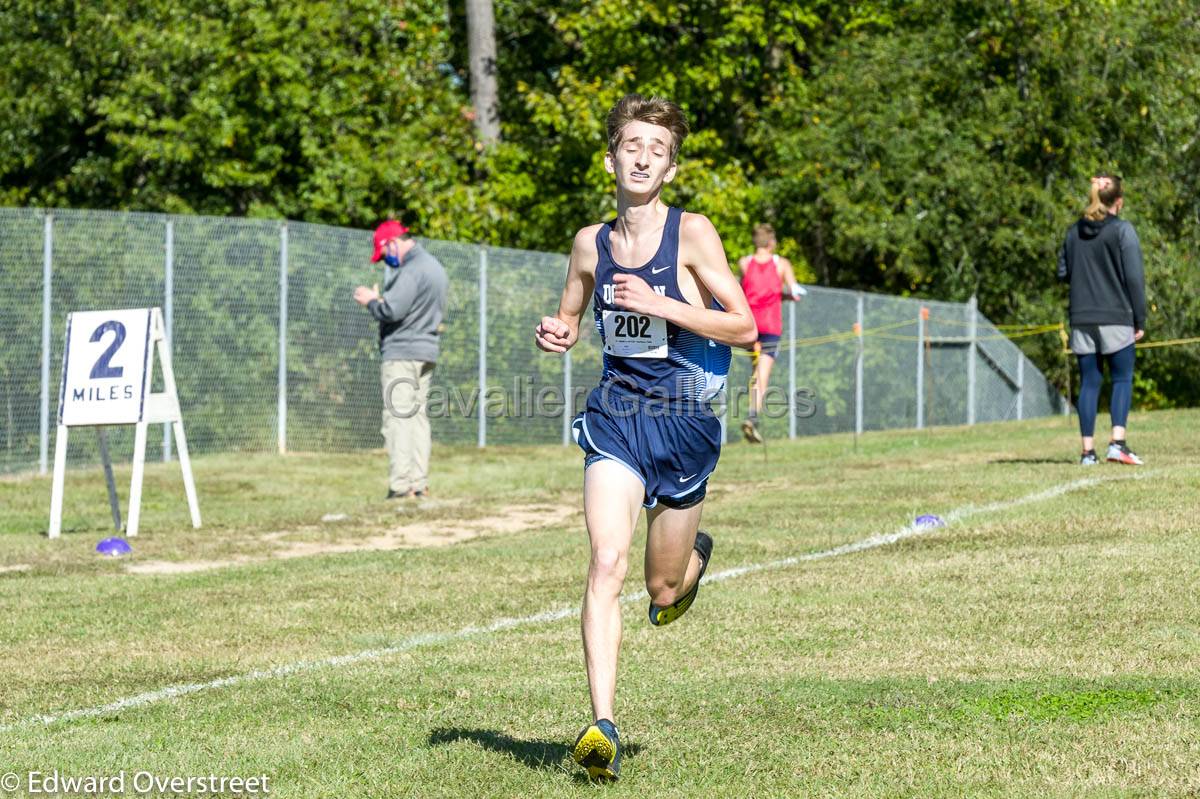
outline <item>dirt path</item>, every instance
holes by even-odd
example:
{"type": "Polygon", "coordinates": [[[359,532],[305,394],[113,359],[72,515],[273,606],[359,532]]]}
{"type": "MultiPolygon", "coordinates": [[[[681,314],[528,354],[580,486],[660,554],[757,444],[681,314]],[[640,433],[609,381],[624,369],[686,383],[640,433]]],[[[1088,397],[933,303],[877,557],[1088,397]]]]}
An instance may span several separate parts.
{"type": "Polygon", "coordinates": [[[280,531],[263,534],[257,539],[272,548],[269,554],[237,557],[221,560],[185,561],[132,561],[126,567],[127,572],[135,574],[172,574],[196,572],[267,561],[321,555],[445,546],[486,536],[509,535],[562,524],[581,512],[579,505],[553,504],[511,505],[486,518],[467,520],[443,519],[408,523],[360,537],[345,537],[330,541],[293,540],[297,531],[280,531]]]}

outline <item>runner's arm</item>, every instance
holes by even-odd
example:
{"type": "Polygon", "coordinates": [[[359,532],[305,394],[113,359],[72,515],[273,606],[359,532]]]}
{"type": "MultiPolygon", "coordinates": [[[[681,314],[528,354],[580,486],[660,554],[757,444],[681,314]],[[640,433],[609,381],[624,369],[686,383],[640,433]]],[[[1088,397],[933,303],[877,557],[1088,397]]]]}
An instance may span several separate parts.
{"type": "Polygon", "coordinates": [[[795,277],[793,263],[788,259],[781,256],[778,260],[777,269],[781,284],[784,289],[783,294],[784,298],[790,300],[795,300],[799,299],[797,293],[798,283],[795,277]]]}
{"type": "Polygon", "coordinates": [[[574,240],[565,282],[558,311],[554,316],[544,316],[535,329],[535,339],[538,347],[544,351],[559,353],[565,352],[577,342],[579,335],[579,324],[594,290],[597,255],[595,240],[597,226],[589,226],[579,231],[574,240]]]}
{"type": "Polygon", "coordinates": [[[732,346],[748,348],[757,340],[757,328],[742,289],[730,269],[720,237],[710,221],[701,214],[686,214],[680,228],[679,263],[690,267],[703,286],[720,304],[724,310],[704,308],[656,294],[645,281],[635,275],[619,274],[614,277],[616,304],[631,311],[660,317],[678,326],[715,341],[732,346]]]}

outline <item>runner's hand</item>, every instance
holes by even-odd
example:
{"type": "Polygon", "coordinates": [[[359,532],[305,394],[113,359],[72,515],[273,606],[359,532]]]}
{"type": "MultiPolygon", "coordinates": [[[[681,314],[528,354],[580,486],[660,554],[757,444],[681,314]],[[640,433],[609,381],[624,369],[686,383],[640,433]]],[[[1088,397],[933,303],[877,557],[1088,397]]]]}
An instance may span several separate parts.
{"type": "Polygon", "coordinates": [[[535,339],[538,347],[544,351],[560,353],[565,352],[571,345],[570,337],[571,331],[569,325],[556,317],[547,316],[542,318],[541,322],[535,327],[535,339]]]}
{"type": "Polygon", "coordinates": [[[613,279],[614,285],[614,303],[625,310],[657,316],[661,316],[659,310],[661,302],[666,298],[658,294],[640,277],[628,274],[616,274],[613,279]]]}
{"type": "Polygon", "coordinates": [[[1145,334],[1145,330],[1136,330],[1135,333],[1135,342],[1139,341],[1143,338],[1145,334]]]}

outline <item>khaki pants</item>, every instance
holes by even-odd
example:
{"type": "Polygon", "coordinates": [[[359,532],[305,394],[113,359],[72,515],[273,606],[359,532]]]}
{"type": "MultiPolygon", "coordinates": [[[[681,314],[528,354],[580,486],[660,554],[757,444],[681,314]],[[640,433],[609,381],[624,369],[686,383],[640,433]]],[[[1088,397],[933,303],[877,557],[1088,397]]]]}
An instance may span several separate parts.
{"type": "Polygon", "coordinates": [[[398,493],[426,491],[431,447],[431,434],[427,411],[427,397],[435,364],[416,360],[385,360],[381,366],[381,377],[384,405],[381,430],[389,458],[389,489],[398,493]]]}

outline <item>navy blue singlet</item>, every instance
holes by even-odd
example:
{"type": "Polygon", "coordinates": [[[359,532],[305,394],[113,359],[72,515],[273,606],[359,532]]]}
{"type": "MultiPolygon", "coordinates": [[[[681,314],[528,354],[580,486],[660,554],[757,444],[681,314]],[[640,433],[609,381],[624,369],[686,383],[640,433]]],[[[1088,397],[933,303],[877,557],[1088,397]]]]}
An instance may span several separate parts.
{"type": "Polygon", "coordinates": [[[636,268],[619,266],[613,258],[610,243],[612,223],[603,224],[597,234],[598,259],[593,303],[596,328],[605,344],[602,383],[611,383],[639,394],[653,397],[708,402],[723,390],[731,359],[730,348],[660,319],[622,310],[613,303],[613,276],[618,273],[638,275],[658,294],[687,303],[678,286],[678,262],[681,209],[669,208],[660,246],[649,262],[636,268]]]}

